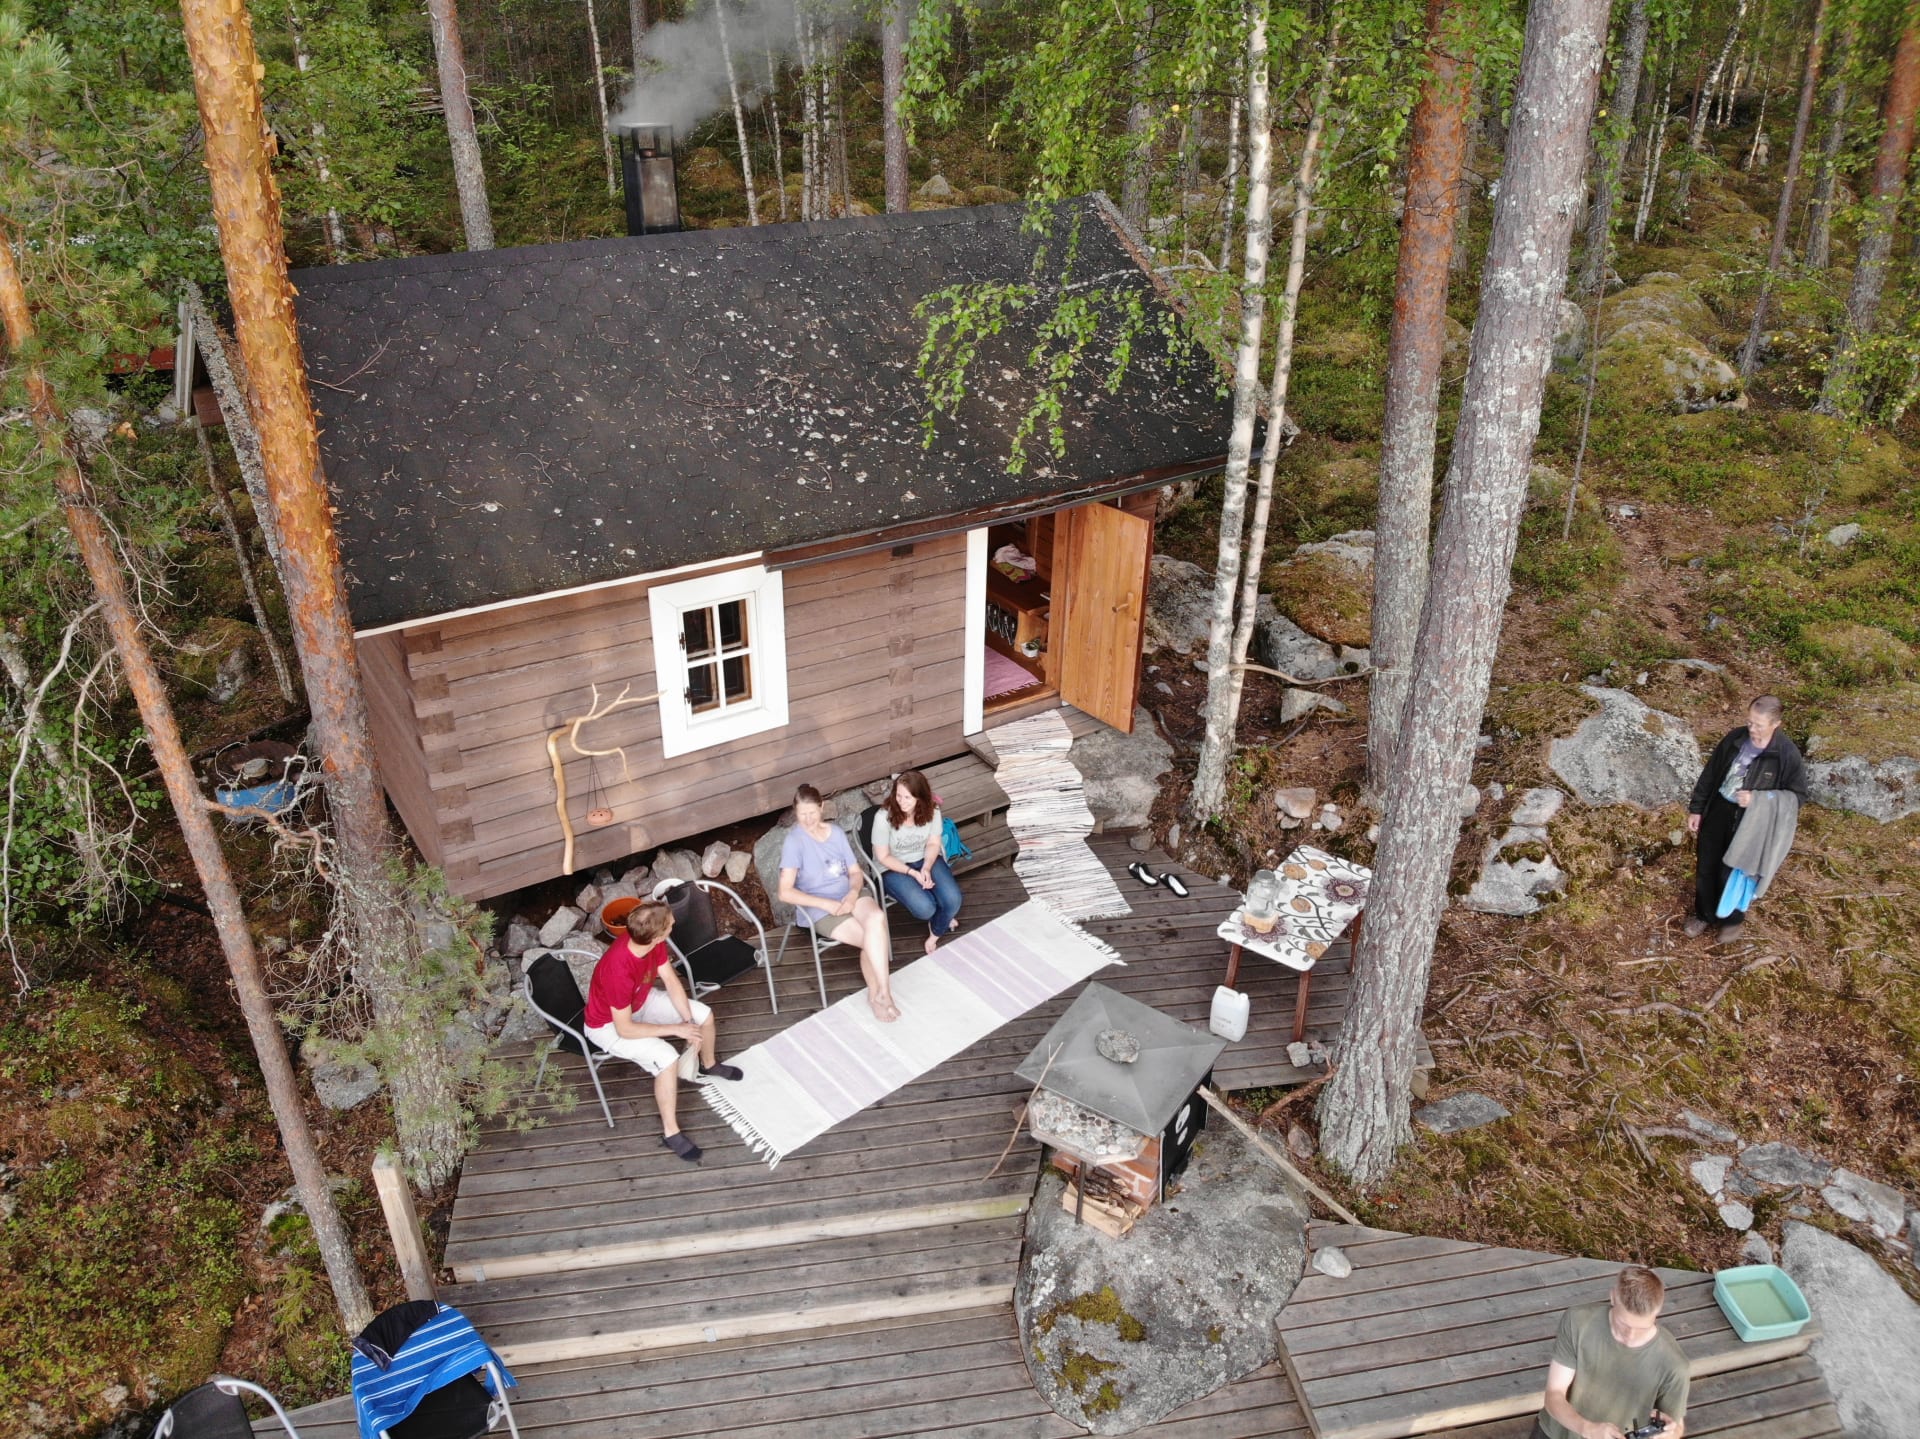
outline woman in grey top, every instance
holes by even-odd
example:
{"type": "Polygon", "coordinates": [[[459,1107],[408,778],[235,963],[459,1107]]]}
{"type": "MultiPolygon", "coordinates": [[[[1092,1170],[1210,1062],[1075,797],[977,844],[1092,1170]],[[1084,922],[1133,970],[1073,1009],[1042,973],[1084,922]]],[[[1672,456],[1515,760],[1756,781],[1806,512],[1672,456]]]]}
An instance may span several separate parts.
{"type": "Polygon", "coordinates": [[[957,928],[963,895],[943,855],[943,816],[925,776],[918,770],[907,770],[897,778],[892,793],[876,817],[873,829],[873,857],[883,870],[882,881],[889,895],[916,918],[930,925],[925,950],[931,955],[942,937],[957,928]]]}

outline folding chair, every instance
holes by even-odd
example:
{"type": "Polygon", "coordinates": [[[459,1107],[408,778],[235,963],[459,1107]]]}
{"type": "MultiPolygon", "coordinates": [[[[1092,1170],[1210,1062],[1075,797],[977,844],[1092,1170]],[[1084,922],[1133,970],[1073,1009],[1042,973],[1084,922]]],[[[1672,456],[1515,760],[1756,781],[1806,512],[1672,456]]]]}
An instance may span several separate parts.
{"type": "Polygon", "coordinates": [[[698,892],[725,894],[737,915],[751,926],[758,942],[754,944],[718,929],[703,908],[697,923],[690,920],[690,906],[674,903],[675,927],[667,942],[675,960],[687,976],[689,992],[696,997],[704,997],[753,966],[765,969],[771,1007],[777,1014],[777,1001],[766,933],[756,915],[737,892],[718,880],[697,877],[691,881],[674,881],[656,888],[655,897],[664,897],[663,891],[677,884],[691,884],[698,892]]]}
{"type": "Polygon", "coordinates": [[[301,1439],[297,1430],[275,1396],[249,1381],[217,1374],[208,1382],[185,1394],[166,1409],[153,1431],[151,1439],[253,1439],[252,1423],[239,1396],[242,1392],[253,1394],[265,1402],[290,1439],[301,1439]]]}
{"type": "Polygon", "coordinates": [[[613,1057],[593,1044],[584,1034],[584,1003],[569,965],[552,951],[540,953],[527,964],[522,987],[531,1010],[555,1032],[555,1039],[543,1049],[536,1075],[536,1086],[543,1080],[545,1067],[555,1051],[563,1049],[582,1056],[609,1127],[615,1126],[597,1070],[599,1064],[613,1057]]]}
{"type": "Polygon", "coordinates": [[[863,813],[856,828],[848,834],[857,859],[866,873],[884,917],[887,909],[898,903],[885,886],[884,877],[886,872],[874,856],[872,842],[874,823],[879,811],[879,806],[869,806],[863,813]]]}
{"type": "Polygon", "coordinates": [[[353,1342],[352,1391],[362,1439],[478,1439],[504,1419],[513,1439],[520,1436],[506,1391],[518,1383],[460,1310],[430,1301],[411,1301],[382,1312],[353,1342]]]}

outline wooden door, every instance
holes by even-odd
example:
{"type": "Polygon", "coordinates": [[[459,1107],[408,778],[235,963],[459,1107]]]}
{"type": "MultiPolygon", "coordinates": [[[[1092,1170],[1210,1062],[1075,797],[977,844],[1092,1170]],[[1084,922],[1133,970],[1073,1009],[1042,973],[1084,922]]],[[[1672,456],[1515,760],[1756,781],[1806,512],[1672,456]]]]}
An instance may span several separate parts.
{"type": "Polygon", "coordinates": [[[1124,733],[1132,732],[1143,643],[1146,582],[1152,546],[1152,521],[1097,503],[1059,512],[1055,537],[1053,646],[1058,656],[1058,686],[1063,699],[1124,733]]]}

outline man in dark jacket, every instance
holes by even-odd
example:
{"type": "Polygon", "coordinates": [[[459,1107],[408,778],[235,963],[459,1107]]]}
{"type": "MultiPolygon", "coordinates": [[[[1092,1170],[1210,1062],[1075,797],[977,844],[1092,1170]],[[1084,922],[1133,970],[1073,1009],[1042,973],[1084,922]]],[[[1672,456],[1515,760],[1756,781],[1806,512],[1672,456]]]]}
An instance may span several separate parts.
{"type": "Polygon", "coordinates": [[[1804,802],[1808,796],[1807,772],[1802,755],[1781,727],[1783,704],[1776,696],[1764,695],[1751,701],[1745,725],[1731,731],[1717,744],[1691,793],[1688,828],[1697,838],[1697,866],[1694,911],[1683,926],[1688,937],[1699,937],[1711,924],[1720,923],[1719,944],[1736,941],[1745,917],[1743,909],[1719,921],[1717,910],[1730,873],[1722,860],[1755,790],[1791,790],[1804,802]]]}

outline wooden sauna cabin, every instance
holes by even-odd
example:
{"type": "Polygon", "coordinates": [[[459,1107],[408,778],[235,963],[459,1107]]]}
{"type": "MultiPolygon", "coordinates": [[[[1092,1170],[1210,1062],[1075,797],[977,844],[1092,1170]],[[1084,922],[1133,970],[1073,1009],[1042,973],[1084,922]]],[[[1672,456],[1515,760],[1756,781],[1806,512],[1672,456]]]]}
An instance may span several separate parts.
{"type": "Polygon", "coordinates": [[[1156,492],[1222,466],[1230,408],[1217,368],[1167,342],[1163,295],[1111,205],[1096,195],[1061,208],[1042,263],[1018,205],[651,236],[331,267],[293,276],[383,781],[417,847],[468,897],[488,898],[564,872],[550,736],[601,702],[626,701],[556,742],[580,870],[781,807],[803,779],[830,790],[956,754],[998,707],[1065,700],[1124,730],[1133,723],[1156,492]],[[926,442],[920,301],[943,287],[981,281],[1038,285],[1037,299],[979,345],[965,397],[926,442]],[[1104,330],[1079,361],[1064,396],[1065,453],[1031,440],[1032,464],[1011,474],[1007,456],[1035,389],[1024,365],[1065,265],[1071,293],[1092,295],[1104,330]],[[1109,391],[1111,341],[1129,308],[1143,314],[1123,380],[1109,391]]]}

